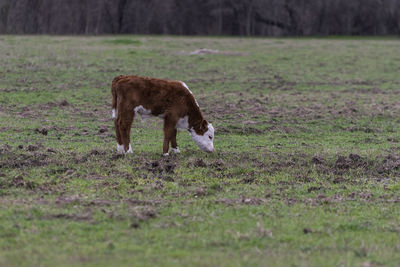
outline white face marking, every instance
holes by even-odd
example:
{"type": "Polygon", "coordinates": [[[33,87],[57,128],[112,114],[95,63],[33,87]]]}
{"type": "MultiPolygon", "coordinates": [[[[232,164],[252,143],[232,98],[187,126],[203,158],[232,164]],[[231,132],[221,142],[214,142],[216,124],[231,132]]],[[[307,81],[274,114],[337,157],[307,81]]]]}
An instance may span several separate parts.
{"type": "Polygon", "coordinates": [[[112,109],[112,118],[116,118],[116,109],[112,109]]]}
{"type": "Polygon", "coordinates": [[[148,118],[153,117],[152,113],[151,115],[151,110],[146,109],[141,105],[140,105],[136,107],[135,106],[134,111],[135,113],[140,114],[142,120],[144,120],[148,118]]]}
{"type": "Polygon", "coordinates": [[[176,154],[179,154],[180,152],[180,151],[178,147],[176,148],[172,148],[172,152],[176,154]]]}
{"type": "Polygon", "coordinates": [[[190,133],[194,142],[196,143],[201,150],[208,152],[213,152],[214,150],[213,142],[214,138],[214,129],[212,125],[213,124],[208,124],[208,128],[207,132],[204,133],[204,135],[198,135],[193,128],[191,129],[190,133]]]}
{"type": "MultiPolygon", "coordinates": [[[[180,81],[180,82],[193,96],[194,98],[194,96],[192,92],[184,82],[180,81]]],[[[198,107],[199,107],[199,105],[196,99],[195,98],[195,102],[198,107]]]]}
{"type": "Polygon", "coordinates": [[[177,123],[175,128],[178,129],[178,128],[183,129],[188,129],[189,127],[188,120],[188,116],[184,116],[184,117],[179,119],[177,123]]]}

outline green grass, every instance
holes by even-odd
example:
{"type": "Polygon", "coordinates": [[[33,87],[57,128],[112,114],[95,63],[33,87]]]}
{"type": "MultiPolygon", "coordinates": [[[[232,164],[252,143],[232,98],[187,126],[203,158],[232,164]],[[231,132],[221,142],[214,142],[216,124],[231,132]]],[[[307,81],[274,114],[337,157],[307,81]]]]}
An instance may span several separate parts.
{"type": "Polygon", "coordinates": [[[399,266],[400,258],[400,128],[399,124],[400,54],[398,38],[220,38],[132,36],[103,37],[0,36],[0,266],[133,266],[193,266],[399,266]],[[110,83],[115,75],[132,74],[185,81],[194,93],[205,116],[216,127],[214,154],[200,152],[186,132],[180,132],[177,138],[182,154],[162,157],[162,122],[156,119],[143,122],[135,119],[131,139],[134,155],[117,156],[111,111],[110,83]],[[199,48],[218,50],[217,54],[189,55],[199,48]]]}

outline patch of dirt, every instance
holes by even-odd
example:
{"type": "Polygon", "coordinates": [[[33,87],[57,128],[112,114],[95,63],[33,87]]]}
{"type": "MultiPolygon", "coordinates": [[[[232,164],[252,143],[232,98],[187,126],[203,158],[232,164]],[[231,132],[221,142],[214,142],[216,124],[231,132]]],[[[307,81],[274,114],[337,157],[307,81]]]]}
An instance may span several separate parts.
{"type": "Polygon", "coordinates": [[[9,152],[10,150],[11,152],[12,147],[10,145],[6,144],[2,144],[0,147],[0,154],[4,154],[9,152]]]}
{"type": "Polygon", "coordinates": [[[243,197],[235,199],[226,199],[228,198],[218,199],[214,201],[218,204],[235,205],[260,205],[266,202],[266,199],[261,198],[249,197],[244,197],[243,195],[243,197]]]}
{"type": "Polygon", "coordinates": [[[150,219],[155,218],[157,217],[157,213],[153,208],[149,207],[143,207],[143,208],[137,211],[135,215],[135,217],[139,219],[141,221],[145,221],[150,219]]]}
{"type": "Polygon", "coordinates": [[[133,199],[127,199],[123,201],[130,204],[130,205],[139,206],[156,206],[161,205],[163,201],[161,200],[156,199],[152,200],[143,200],[135,199],[131,198],[133,199]]]}
{"type": "Polygon", "coordinates": [[[233,134],[250,135],[254,134],[255,135],[265,134],[265,132],[256,128],[248,126],[244,127],[242,127],[235,125],[230,125],[226,127],[224,126],[222,126],[218,127],[218,134],[233,134]]]}
{"type": "Polygon", "coordinates": [[[77,164],[83,163],[87,162],[90,158],[97,157],[103,157],[107,156],[109,151],[102,149],[92,149],[91,151],[84,155],[72,155],[73,157],[73,161],[77,164]]]}
{"type": "Polygon", "coordinates": [[[141,200],[132,198],[128,199],[115,200],[103,199],[88,199],[85,195],[77,195],[63,196],[59,197],[55,200],[55,204],[60,205],[78,205],[90,207],[91,206],[111,206],[120,204],[125,203],[133,207],[154,207],[163,204],[163,201],[158,199],[148,200],[141,200]]]}
{"type": "Polygon", "coordinates": [[[204,48],[202,48],[188,53],[188,55],[207,55],[214,54],[231,55],[246,55],[245,53],[232,51],[223,51],[210,49],[204,48]]]}
{"type": "Polygon", "coordinates": [[[57,151],[51,148],[48,148],[46,151],[50,153],[55,153],[53,154],[57,153],[57,151]]]}
{"type": "Polygon", "coordinates": [[[38,128],[35,129],[35,133],[38,133],[46,136],[47,134],[48,136],[48,129],[43,127],[43,128],[40,129],[38,128]]]}
{"type": "Polygon", "coordinates": [[[10,152],[5,154],[1,154],[2,156],[0,162],[0,169],[13,169],[27,167],[32,167],[45,166],[55,161],[49,158],[48,159],[48,155],[44,153],[36,152],[38,149],[38,147],[34,145],[29,145],[26,150],[34,153],[26,154],[18,154],[10,152]]]}
{"type": "Polygon", "coordinates": [[[358,126],[352,126],[354,127],[349,127],[344,129],[344,131],[352,132],[356,132],[373,133],[377,133],[382,132],[382,130],[377,128],[366,127],[358,126]]]}
{"type": "Polygon", "coordinates": [[[62,101],[54,102],[48,102],[43,104],[26,106],[22,107],[21,110],[17,111],[17,110],[10,109],[11,111],[12,112],[16,114],[16,116],[24,118],[39,118],[43,117],[45,113],[44,111],[48,112],[53,109],[59,108],[60,109],[64,109],[64,110],[68,108],[73,107],[67,100],[60,100],[62,101]]]}
{"type": "Polygon", "coordinates": [[[76,204],[80,204],[83,199],[83,197],[79,195],[74,195],[72,196],[64,196],[60,197],[55,200],[55,204],[61,205],[76,204]]]}
{"type": "Polygon", "coordinates": [[[338,173],[341,170],[353,168],[353,169],[358,168],[364,168],[368,166],[368,162],[365,161],[362,157],[357,154],[350,154],[346,157],[342,156],[338,156],[338,158],[335,164],[335,169],[338,173]]]}
{"type": "Polygon", "coordinates": [[[388,174],[399,171],[400,165],[400,156],[398,155],[388,154],[382,161],[382,162],[377,165],[376,169],[379,174],[388,174]]]}
{"type": "Polygon", "coordinates": [[[197,198],[200,197],[206,196],[207,194],[207,192],[205,188],[199,188],[195,190],[193,196],[197,198]]]}
{"type": "Polygon", "coordinates": [[[304,228],[303,231],[304,234],[309,234],[315,232],[310,228],[304,228]]]}
{"type": "Polygon", "coordinates": [[[400,203],[400,196],[394,196],[391,194],[377,196],[370,192],[366,191],[362,191],[360,192],[355,192],[344,194],[326,195],[322,193],[318,194],[316,197],[308,198],[297,199],[296,202],[299,202],[314,205],[326,205],[330,204],[341,203],[351,201],[363,201],[369,203],[400,203]]]}
{"type": "Polygon", "coordinates": [[[22,176],[18,176],[14,178],[13,178],[9,184],[8,183],[8,187],[21,187],[32,190],[36,188],[37,186],[34,182],[25,180],[22,176]]]}
{"type": "Polygon", "coordinates": [[[312,186],[308,188],[307,191],[307,192],[311,193],[310,192],[316,191],[320,191],[322,187],[321,187],[312,186]]]}
{"type": "Polygon", "coordinates": [[[113,154],[111,158],[111,160],[118,160],[124,158],[124,155],[122,154],[113,154]]]}
{"type": "Polygon", "coordinates": [[[90,213],[84,214],[71,214],[60,213],[56,214],[49,214],[42,217],[40,218],[43,219],[49,220],[56,219],[68,220],[77,221],[93,221],[92,215],[90,213]]]}
{"type": "Polygon", "coordinates": [[[29,144],[31,145],[28,145],[26,149],[28,151],[32,151],[30,152],[35,151],[36,151],[40,148],[36,145],[29,144]]]}
{"type": "Polygon", "coordinates": [[[255,182],[256,181],[256,177],[254,175],[253,177],[254,173],[253,172],[253,176],[252,174],[250,174],[246,177],[241,180],[242,183],[247,184],[251,184],[255,182]]]}
{"type": "MultiPolygon", "coordinates": [[[[266,95],[260,93],[258,97],[254,91],[250,93],[245,90],[238,92],[226,92],[216,93],[212,100],[208,99],[202,106],[207,117],[244,128],[251,127],[258,129],[254,126],[271,124],[277,127],[286,126],[282,123],[288,123],[298,125],[301,129],[301,124],[297,123],[298,119],[304,120],[309,119],[324,121],[329,121],[335,118],[347,118],[345,119],[381,116],[397,118],[400,114],[400,103],[390,100],[394,98],[383,93],[379,93],[376,98],[371,99],[365,92],[360,92],[356,90],[339,94],[319,91],[310,91],[306,92],[292,91],[284,92],[280,85],[277,91],[273,91],[266,95]],[[273,124],[272,121],[262,121],[265,117],[276,120],[273,124]],[[349,101],[349,99],[357,99],[357,101],[349,101]]],[[[273,81],[264,78],[251,81],[243,82],[243,87],[259,88],[274,87],[273,81]]],[[[368,133],[384,131],[376,127],[368,126],[361,126],[356,124],[341,130],[348,131],[360,131],[368,133]]],[[[223,132],[234,132],[242,129],[235,129],[231,131],[225,128],[221,128],[223,132]]],[[[275,76],[275,82],[282,82],[279,76],[275,76]]],[[[283,80],[285,87],[294,85],[287,84],[283,80]]]]}
{"type": "MultiPolygon", "coordinates": [[[[256,158],[246,154],[241,154],[236,156],[231,154],[229,162],[217,161],[206,163],[209,173],[215,177],[235,177],[243,183],[258,183],[256,178],[260,173],[272,175],[283,172],[291,174],[294,183],[307,183],[313,181],[312,175],[313,171],[314,173],[328,177],[333,183],[338,184],[347,183],[356,184],[368,179],[378,182],[383,176],[392,175],[400,175],[400,156],[394,154],[386,155],[377,155],[372,158],[366,158],[355,153],[351,153],[347,155],[339,155],[335,158],[327,158],[323,155],[316,155],[312,156],[304,153],[296,153],[290,154],[275,152],[264,151],[264,159],[256,158]],[[241,173],[221,172],[237,166],[253,166],[254,170],[241,173]],[[355,172],[364,179],[351,180],[342,178],[355,172]]],[[[226,158],[222,153],[220,158],[226,158]]],[[[189,167],[193,165],[192,162],[189,167]]]]}
{"type": "MultiPolygon", "coordinates": [[[[1,127],[0,130],[0,132],[6,132],[11,130],[13,128],[9,127],[1,127]]],[[[3,116],[3,115],[0,110],[0,115],[3,116]]]]}
{"type": "Polygon", "coordinates": [[[99,127],[99,132],[98,130],[99,134],[103,134],[108,132],[109,131],[107,126],[103,126],[105,125],[99,127]]]}
{"type": "Polygon", "coordinates": [[[65,106],[63,107],[68,106],[71,104],[67,101],[67,100],[63,100],[58,103],[59,105],[60,106],[65,106]]]}
{"type": "Polygon", "coordinates": [[[89,154],[87,155],[93,156],[97,156],[102,155],[102,156],[106,155],[107,152],[105,150],[93,149],[89,152],[89,154]]]}
{"type": "Polygon", "coordinates": [[[214,168],[214,170],[218,171],[222,171],[226,170],[226,166],[225,168],[226,163],[221,159],[218,159],[216,160],[209,165],[210,167],[214,168]]]}
{"type": "Polygon", "coordinates": [[[316,155],[317,156],[313,156],[311,160],[312,163],[314,164],[321,165],[319,164],[324,164],[324,160],[323,157],[316,155]]]}
{"type": "Polygon", "coordinates": [[[200,159],[196,159],[193,164],[194,167],[207,167],[207,165],[205,161],[203,159],[199,158],[200,159]]]}
{"type": "Polygon", "coordinates": [[[167,159],[164,160],[164,159],[152,161],[149,161],[145,162],[141,169],[143,169],[154,174],[173,174],[175,169],[177,165],[173,161],[173,159],[171,159],[167,158],[167,159]]]}

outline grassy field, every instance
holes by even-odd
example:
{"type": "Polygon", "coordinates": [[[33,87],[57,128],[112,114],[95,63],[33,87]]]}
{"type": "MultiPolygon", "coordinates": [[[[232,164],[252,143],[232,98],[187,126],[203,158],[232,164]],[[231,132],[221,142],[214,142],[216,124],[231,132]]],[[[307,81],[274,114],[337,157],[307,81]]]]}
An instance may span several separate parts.
{"type": "Polygon", "coordinates": [[[394,266],[400,265],[400,39],[320,39],[206,38],[127,36],[93,37],[0,36],[0,266],[155,266],[394,266]],[[110,85],[113,77],[121,74],[132,74],[185,81],[196,97],[205,116],[215,127],[215,153],[207,154],[200,151],[185,131],[177,134],[182,154],[162,157],[162,121],[157,119],[144,122],[135,119],[131,140],[134,154],[117,156],[111,109],[110,85]],[[190,54],[200,48],[216,50],[190,54]]]}

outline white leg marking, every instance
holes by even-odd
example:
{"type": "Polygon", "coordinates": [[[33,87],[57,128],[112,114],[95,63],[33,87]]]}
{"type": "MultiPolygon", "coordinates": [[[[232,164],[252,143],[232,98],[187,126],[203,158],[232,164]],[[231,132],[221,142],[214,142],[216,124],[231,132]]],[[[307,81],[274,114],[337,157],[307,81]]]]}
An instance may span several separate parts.
{"type": "Polygon", "coordinates": [[[116,109],[112,109],[112,117],[113,119],[116,118],[116,109]]]}
{"type": "Polygon", "coordinates": [[[169,156],[169,153],[164,153],[163,155],[164,157],[169,156]]]}
{"type": "Polygon", "coordinates": [[[133,153],[132,149],[131,144],[129,144],[129,148],[126,153],[133,153]]]}
{"type": "Polygon", "coordinates": [[[172,152],[175,154],[179,154],[180,152],[179,148],[178,147],[176,148],[172,148],[172,152]]]}
{"type": "Polygon", "coordinates": [[[117,142],[117,153],[120,154],[124,154],[125,152],[123,143],[122,145],[119,145],[117,142]]]}

